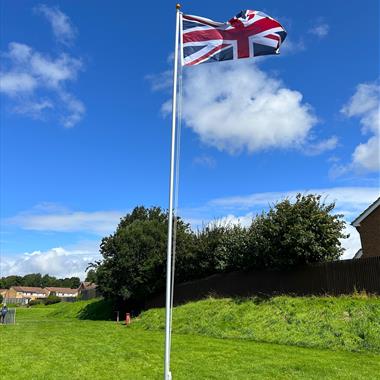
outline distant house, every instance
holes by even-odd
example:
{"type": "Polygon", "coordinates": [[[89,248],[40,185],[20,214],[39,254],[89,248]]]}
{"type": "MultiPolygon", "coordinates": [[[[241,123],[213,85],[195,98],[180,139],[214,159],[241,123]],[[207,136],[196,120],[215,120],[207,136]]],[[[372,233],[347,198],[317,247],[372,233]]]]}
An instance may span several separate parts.
{"type": "Polygon", "coordinates": [[[95,298],[99,296],[99,293],[97,289],[97,285],[95,283],[89,282],[82,282],[79,287],[78,290],[79,295],[81,299],[85,300],[95,298]]]}
{"type": "Polygon", "coordinates": [[[380,256],[380,197],[373,203],[356,218],[351,224],[356,228],[360,235],[362,249],[358,251],[354,258],[363,258],[380,256]]]}
{"type": "Polygon", "coordinates": [[[27,303],[31,300],[34,300],[38,298],[45,298],[50,294],[46,289],[39,287],[14,286],[6,291],[5,297],[8,303],[27,303]]]}
{"type": "Polygon", "coordinates": [[[70,298],[70,297],[74,298],[78,296],[78,289],[65,288],[61,287],[48,287],[44,288],[49,292],[49,295],[55,295],[62,298],[70,298]]]}
{"type": "Polygon", "coordinates": [[[6,292],[9,290],[7,289],[0,289],[0,295],[4,297],[5,299],[6,292]]]}
{"type": "Polygon", "coordinates": [[[65,288],[61,287],[49,287],[45,288],[39,287],[14,286],[9,289],[5,289],[4,299],[9,303],[14,303],[27,304],[31,300],[46,298],[50,295],[55,295],[61,298],[67,299],[73,299],[78,297],[78,289],[65,288]]]}

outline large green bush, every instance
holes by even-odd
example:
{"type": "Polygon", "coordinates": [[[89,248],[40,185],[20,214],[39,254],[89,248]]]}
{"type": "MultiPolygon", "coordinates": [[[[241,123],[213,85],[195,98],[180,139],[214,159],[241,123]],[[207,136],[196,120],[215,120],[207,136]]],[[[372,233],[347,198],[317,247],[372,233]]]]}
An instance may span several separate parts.
{"type": "Polygon", "coordinates": [[[242,268],[243,257],[247,254],[248,250],[247,244],[248,240],[248,230],[240,225],[235,225],[216,222],[213,222],[198,232],[194,249],[195,253],[196,269],[194,273],[194,278],[221,272],[231,271],[242,268]]]}
{"type": "MultiPolygon", "coordinates": [[[[148,209],[144,207],[136,207],[132,212],[124,217],[120,222],[115,233],[103,239],[101,245],[100,250],[104,260],[100,263],[95,263],[97,280],[99,288],[106,297],[116,297],[125,300],[141,300],[154,293],[163,289],[165,283],[168,215],[159,208],[155,207],[148,209]]],[[[176,260],[177,264],[176,277],[182,280],[186,278],[186,266],[192,262],[185,257],[192,251],[195,241],[195,236],[188,225],[178,218],[177,222],[176,245],[176,260]]]]}
{"type": "Polygon", "coordinates": [[[332,213],[335,203],[328,204],[322,203],[320,195],[304,195],[298,194],[294,203],[287,199],[272,206],[269,211],[255,218],[250,226],[248,234],[247,251],[243,258],[243,267],[256,268],[282,269],[307,264],[337,260],[342,254],[344,250],[341,245],[340,239],[349,237],[343,233],[345,223],[342,219],[342,215],[332,213]]]}

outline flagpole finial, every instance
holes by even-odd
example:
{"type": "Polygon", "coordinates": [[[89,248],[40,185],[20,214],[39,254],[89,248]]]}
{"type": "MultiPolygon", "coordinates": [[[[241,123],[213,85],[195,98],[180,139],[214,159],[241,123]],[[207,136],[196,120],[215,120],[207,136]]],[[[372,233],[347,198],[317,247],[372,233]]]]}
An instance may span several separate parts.
{"type": "Polygon", "coordinates": [[[181,8],[181,4],[177,3],[176,5],[176,9],[179,10],[181,8]]]}

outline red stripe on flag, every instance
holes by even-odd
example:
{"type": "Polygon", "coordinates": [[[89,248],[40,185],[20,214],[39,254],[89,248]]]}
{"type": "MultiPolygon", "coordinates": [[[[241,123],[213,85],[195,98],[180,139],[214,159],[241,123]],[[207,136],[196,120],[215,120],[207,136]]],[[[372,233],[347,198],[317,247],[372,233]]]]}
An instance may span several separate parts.
{"type": "Polygon", "coordinates": [[[204,55],[193,61],[190,62],[192,63],[185,64],[185,66],[189,66],[194,65],[202,61],[211,56],[215,53],[221,50],[226,47],[230,46],[231,45],[224,44],[216,47],[204,55]]]}
{"type": "Polygon", "coordinates": [[[194,42],[206,42],[210,40],[222,40],[224,39],[222,34],[221,34],[219,30],[215,29],[210,29],[208,30],[196,31],[192,32],[188,32],[183,34],[183,43],[194,42]]]}

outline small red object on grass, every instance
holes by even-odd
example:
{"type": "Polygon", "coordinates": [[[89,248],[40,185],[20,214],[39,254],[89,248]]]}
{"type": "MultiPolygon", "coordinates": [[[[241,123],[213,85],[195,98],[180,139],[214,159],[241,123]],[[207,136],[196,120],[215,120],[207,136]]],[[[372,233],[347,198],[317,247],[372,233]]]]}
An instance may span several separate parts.
{"type": "Polygon", "coordinates": [[[131,318],[130,313],[126,313],[125,322],[126,325],[129,325],[131,322],[131,318]]]}

